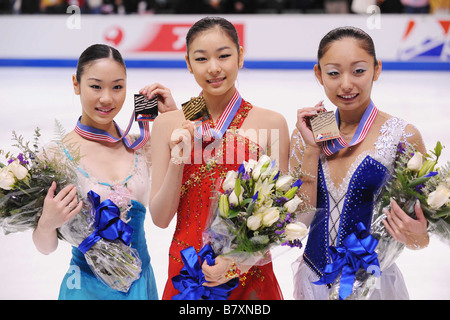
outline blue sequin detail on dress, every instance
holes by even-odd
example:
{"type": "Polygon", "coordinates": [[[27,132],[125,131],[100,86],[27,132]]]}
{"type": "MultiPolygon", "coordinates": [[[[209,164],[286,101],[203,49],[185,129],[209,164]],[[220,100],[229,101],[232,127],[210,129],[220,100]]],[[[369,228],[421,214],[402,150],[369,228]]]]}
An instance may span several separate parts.
{"type": "MultiPolygon", "coordinates": [[[[382,164],[369,156],[366,156],[357,168],[351,177],[345,197],[343,207],[340,216],[339,226],[337,234],[336,244],[338,247],[346,236],[356,231],[356,227],[359,222],[363,222],[369,231],[376,196],[389,175],[389,170],[382,164]]],[[[331,263],[328,253],[327,248],[331,245],[329,241],[330,205],[330,196],[328,191],[322,163],[319,162],[317,201],[317,211],[313,221],[304,254],[305,261],[310,268],[320,277],[326,264],[331,263]]]]}

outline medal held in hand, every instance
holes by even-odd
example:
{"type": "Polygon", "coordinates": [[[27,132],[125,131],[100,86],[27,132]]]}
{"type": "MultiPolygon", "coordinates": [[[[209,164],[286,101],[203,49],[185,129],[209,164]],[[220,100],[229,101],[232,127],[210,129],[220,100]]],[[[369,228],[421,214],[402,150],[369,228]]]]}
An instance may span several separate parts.
{"type": "Polygon", "coordinates": [[[147,99],[146,95],[136,94],[134,95],[135,117],[135,121],[154,121],[158,114],[158,97],[156,96],[151,99],[147,99]]]}
{"type": "Polygon", "coordinates": [[[314,116],[310,118],[311,127],[313,132],[315,141],[320,142],[338,138],[340,137],[340,134],[338,126],[335,115],[333,111],[324,111],[326,112],[321,112],[314,116]]]}
{"type": "Polygon", "coordinates": [[[182,104],[182,109],[186,120],[193,121],[197,120],[202,121],[210,120],[211,118],[206,106],[206,103],[203,96],[198,96],[200,97],[192,98],[188,101],[182,104]]]}

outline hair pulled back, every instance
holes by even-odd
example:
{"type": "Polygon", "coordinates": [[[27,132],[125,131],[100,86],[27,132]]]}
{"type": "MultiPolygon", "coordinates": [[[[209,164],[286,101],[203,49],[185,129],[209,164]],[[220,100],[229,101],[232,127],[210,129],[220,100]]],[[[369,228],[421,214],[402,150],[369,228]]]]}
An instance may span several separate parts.
{"type": "Polygon", "coordinates": [[[195,38],[197,36],[201,33],[208,30],[213,28],[218,27],[227,34],[236,46],[239,51],[239,39],[238,34],[233,24],[227,20],[223,18],[219,17],[205,17],[196,22],[189,30],[186,37],[186,44],[188,54],[189,52],[189,47],[195,38]]]}
{"type": "Polygon", "coordinates": [[[76,78],[79,84],[82,75],[84,71],[85,66],[93,62],[93,61],[105,58],[111,58],[120,64],[126,69],[125,63],[119,51],[112,47],[105,44],[95,44],[90,46],[86,49],[83,52],[80,56],[78,60],[76,72],[76,78]]]}
{"type": "Polygon", "coordinates": [[[355,27],[347,26],[343,27],[336,28],[327,33],[322,39],[319,44],[318,52],[317,56],[319,64],[319,70],[320,68],[320,60],[323,56],[328,50],[333,42],[346,38],[352,38],[358,41],[362,49],[364,49],[368,54],[374,58],[374,67],[378,64],[375,51],[375,47],[372,39],[367,33],[360,29],[355,27]]]}

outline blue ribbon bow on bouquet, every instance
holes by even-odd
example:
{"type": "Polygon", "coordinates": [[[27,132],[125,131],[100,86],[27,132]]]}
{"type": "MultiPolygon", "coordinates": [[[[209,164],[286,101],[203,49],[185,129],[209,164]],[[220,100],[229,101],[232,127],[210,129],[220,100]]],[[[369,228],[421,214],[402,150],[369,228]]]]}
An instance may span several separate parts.
{"type": "Polygon", "coordinates": [[[100,196],[92,190],[87,193],[89,202],[92,204],[92,208],[95,212],[95,220],[94,225],[95,231],[88,236],[77,248],[84,254],[98,241],[103,238],[110,241],[118,239],[127,245],[131,244],[131,235],[133,232],[133,228],[120,219],[120,209],[112,201],[108,199],[100,203],[100,196]]]}
{"type": "Polygon", "coordinates": [[[314,282],[314,284],[320,285],[333,283],[342,271],[339,292],[339,298],[342,300],[352,294],[354,280],[356,273],[361,267],[368,271],[370,266],[380,268],[375,249],[379,243],[371,234],[367,233],[364,224],[360,222],[357,226],[357,232],[349,235],[343,240],[343,246],[338,247],[330,246],[328,249],[333,262],[325,266],[322,278],[318,281],[314,282]]]}
{"type": "Polygon", "coordinates": [[[175,289],[179,290],[180,293],[172,297],[172,300],[227,300],[230,295],[232,290],[238,286],[239,282],[239,278],[235,278],[225,283],[215,287],[207,287],[202,284],[206,282],[205,277],[202,271],[202,265],[205,260],[207,261],[208,265],[213,266],[215,263],[215,255],[212,249],[209,245],[206,245],[197,253],[194,247],[190,247],[180,252],[184,265],[180,272],[180,274],[172,278],[172,281],[175,289]]]}

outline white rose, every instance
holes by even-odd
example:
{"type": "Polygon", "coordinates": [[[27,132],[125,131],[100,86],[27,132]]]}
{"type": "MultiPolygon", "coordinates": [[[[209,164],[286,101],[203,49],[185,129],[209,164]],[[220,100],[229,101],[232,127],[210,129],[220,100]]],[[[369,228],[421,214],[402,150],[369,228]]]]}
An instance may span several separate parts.
{"type": "Polygon", "coordinates": [[[261,225],[261,217],[258,215],[251,215],[247,220],[247,226],[249,229],[254,231],[258,229],[261,225]]]}
{"type": "Polygon", "coordinates": [[[223,190],[233,190],[235,186],[236,180],[238,176],[238,173],[235,171],[228,171],[225,179],[222,186],[223,190]]]}
{"type": "Polygon", "coordinates": [[[419,171],[423,164],[423,155],[419,152],[415,152],[415,153],[412,158],[408,161],[407,166],[407,168],[413,171],[419,171]]]}
{"type": "Polygon", "coordinates": [[[23,179],[27,176],[28,172],[28,171],[25,167],[20,164],[18,160],[15,160],[6,167],[9,171],[13,173],[13,174],[18,180],[22,180],[23,179]]]}
{"type": "Polygon", "coordinates": [[[299,204],[303,202],[301,198],[296,195],[295,194],[294,198],[293,198],[285,203],[283,206],[288,212],[293,213],[297,208],[299,204]]]}
{"type": "Polygon", "coordinates": [[[261,174],[262,173],[266,170],[270,164],[271,160],[269,159],[271,158],[266,155],[262,155],[258,161],[256,165],[253,170],[252,177],[252,178],[257,181],[261,174]]]}
{"type": "Polygon", "coordinates": [[[291,223],[286,226],[284,234],[287,240],[291,241],[302,238],[302,237],[306,236],[307,233],[307,229],[306,225],[300,222],[294,222],[296,223],[291,223]]]}
{"type": "Polygon", "coordinates": [[[12,185],[15,183],[15,179],[13,173],[9,171],[7,167],[2,167],[4,168],[0,169],[0,188],[1,188],[5,190],[10,190],[12,189],[12,185]]]}
{"type": "Polygon", "coordinates": [[[449,202],[450,202],[450,192],[448,188],[442,184],[436,188],[436,190],[429,194],[427,201],[428,205],[433,209],[437,210],[441,208],[441,207],[449,202]]]}
{"type": "Polygon", "coordinates": [[[278,179],[275,184],[275,187],[278,191],[285,192],[289,190],[294,180],[295,179],[291,176],[289,175],[285,175],[283,176],[278,178],[278,179]]]}
{"type": "Polygon", "coordinates": [[[243,197],[242,192],[239,196],[239,197],[237,196],[235,190],[233,190],[229,196],[228,198],[230,205],[233,205],[235,207],[239,205],[243,200],[243,197]]]}
{"type": "Polygon", "coordinates": [[[274,207],[272,207],[264,211],[262,218],[262,224],[267,227],[269,227],[274,223],[279,220],[279,212],[278,208],[274,207]]]}

